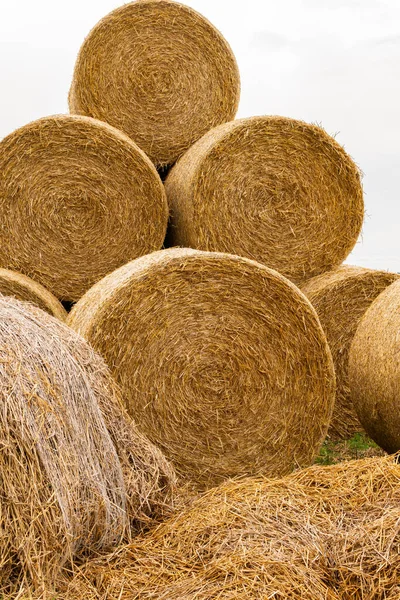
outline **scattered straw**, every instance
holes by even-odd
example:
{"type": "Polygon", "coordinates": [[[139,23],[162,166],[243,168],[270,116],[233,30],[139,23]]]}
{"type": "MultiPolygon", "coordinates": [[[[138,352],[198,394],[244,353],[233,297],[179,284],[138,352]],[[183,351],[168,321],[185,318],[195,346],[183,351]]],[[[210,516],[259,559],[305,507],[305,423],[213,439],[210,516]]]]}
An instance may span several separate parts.
{"type": "Polygon", "coordinates": [[[357,330],[351,347],[349,361],[349,379],[352,398],[360,420],[370,437],[387,452],[394,452],[400,450],[400,337],[399,333],[400,323],[400,281],[396,281],[379,296],[365,314],[357,330]]]}
{"type": "Polygon", "coordinates": [[[126,136],[108,125],[85,117],[69,116],[56,116],[42,119],[25,126],[5,138],[0,144],[0,208],[2,217],[0,223],[0,266],[23,272],[43,285],[62,300],[77,300],[93,284],[106,274],[133,258],[161,248],[165,235],[168,213],[163,187],[155,168],[141,150],[126,136]]]}
{"type": "Polygon", "coordinates": [[[203,17],[192,9],[181,4],[164,0],[143,0],[128,4],[114,11],[100,21],[88,35],[79,53],[69,98],[71,112],[91,116],[107,122],[128,134],[158,166],[171,164],[209,129],[234,118],[238,107],[240,88],[239,72],[232,50],[219,32],[203,17]]]}
{"type": "Polygon", "coordinates": [[[281,475],[312,462],[326,434],[333,406],[335,389],[333,365],[327,343],[314,310],[298,289],[280,275],[252,261],[235,256],[184,249],[173,249],[159,252],[132,262],[106,277],[89,291],[70,313],[68,323],[83,335],[105,359],[123,390],[129,412],[145,435],[165,452],[182,476],[202,486],[211,485],[231,476],[257,473],[281,475]]]}
{"type": "Polygon", "coordinates": [[[351,343],[361,318],[372,303],[383,290],[400,276],[392,273],[351,266],[343,266],[338,269],[319,276],[312,279],[303,286],[302,290],[310,300],[316,310],[323,328],[326,334],[335,365],[337,381],[337,389],[335,405],[331,424],[327,434],[333,439],[348,439],[362,428],[353,405],[348,382],[348,357],[351,343]]]}
{"type": "Polygon", "coordinates": [[[0,420],[0,595],[30,585],[50,591],[58,571],[64,563],[89,552],[100,552],[112,547],[133,530],[163,516],[171,503],[174,489],[174,472],[160,453],[131,424],[120,405],[119,392],[103,362],[78,335],[65,325],[37,308],[10,298],[0,297],[0,362],[2,389],[0,420]]]}
{"type": "Polygon", "coordinates": [[[30,302],[61,320],[65,320],[67,316],[67,312],[57,298],[41,285],[26,276],[16,272],[0,268],[0,294],[8,296],[12,296],[20,300],[30,302]]]}
{"type": "Polygon", "coordinates": [[[208,250],[228,252],[251,258],[279,271],[297,284],[339,265],[347,256],[356,242],[363,222],[363,197],[359,170],[340,145],[321,128],[288,118],[278,117],[251,117],[223,125],[209,132],[186,153],[171,171],[166,181],[166,191],[172,214],[172,234],[173,244],[208,250]]]}
{"type": "Polygon", "coordinates": [[[231,481],[209,491],[176,516],[133,544],[104,559],[86,564],[69,583],[62,597],[67,600],[86,599],[128,600],[156,598],[166,600],[259,599],[264,598],[299,599],[384,600],[398,587],[400,572],[399,544],[400,538],[400,468],[391,457],[354,461],[330,467],[313,467],[279,480],[247,479],[237,482],[231,481]]]}

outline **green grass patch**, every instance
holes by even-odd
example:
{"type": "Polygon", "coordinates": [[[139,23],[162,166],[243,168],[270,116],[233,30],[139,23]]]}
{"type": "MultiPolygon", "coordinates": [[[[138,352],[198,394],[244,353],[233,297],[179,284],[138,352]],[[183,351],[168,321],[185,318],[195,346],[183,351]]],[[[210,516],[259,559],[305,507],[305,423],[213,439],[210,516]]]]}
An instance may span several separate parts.
{"type": "Polygon", "coordinates": [[[316,464],[326,465],[330,465],[348,460],[385,455],[384,451],[364,433],[357,433],[348,440],[343,440],[335,442],[327,438],[321,448],[319,455],[316,460],[316,464]]]}

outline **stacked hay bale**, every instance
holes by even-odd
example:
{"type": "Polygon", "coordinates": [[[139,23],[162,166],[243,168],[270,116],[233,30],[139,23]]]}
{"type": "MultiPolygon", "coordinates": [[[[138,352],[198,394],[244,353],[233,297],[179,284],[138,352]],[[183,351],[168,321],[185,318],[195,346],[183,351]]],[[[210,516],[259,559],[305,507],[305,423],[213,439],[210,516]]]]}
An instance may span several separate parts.
{"type": "Polygon", "coordinates": [[[1,296],[0,301],[0,372],[1,390],[0,431],[0,496],[1,500],[0,593],[4,594],[22,590],[25,585],[44,592],[50,592],[62,566],[78,557],[109,550],[129,534],[129,525],[137,526],[162,513],[162,503],[167,504],[174,484],[173,471],[157,450],[131,427],[120,406],[119,392],[104,364],[81,338],[59,321],[35,307],[1,296]]]}
{"type": "Polygon", "coordinates": [[[19,129],[0,143],[0,265],[23,274],[0,269],[0,291],[37,304],[40,308],[0,296],[0,596],[16,593],[74,599],[160,598],[176,600],[295,598],[330,600],[385,600],[399,592],[400,466],[390,457],[326,468],[310,467],[331,423],[335,394],[334,360],[340,384],[330,435],[346,437],[360,427],[349,400],[354,399],[360,420],[372,437],[389,452],[400,449],[398,402],[400,286],[396,275],[352,267],[339,267],[356,243],[363,221],[364,207],[360,171],[341,146],[321,128],[285,117],[265,116],[234,121],[240,94],[239,70],[229,45],[214,27],[194,10],[170,0],[139,0],[115,10],[93,28],[79,52],[70,93],[70,116],[47,117],[19,129]],[[176,502],[176,470],[187,494],[224,483],[192,501],[179,499],[181,510],[170,516],[176,502]],[[169,214],[171,208],[170,243],[191,247],[161,251],[169,214]],[[57,299],[77,303],[64,325],[65,312],[57,299]],[[98,554],[69,578],[65,574],[91,555],[98,554]],[[276,476],[231,481],[232,476],[276,476]],[[101,557],[123,541],[130,544],[101,557]]]}
{"type": "Polygon", "coordinates": [[[390,457],[356,461],[330,467],[313,467],[279,480],[253,479],[227,482],[202,496],[177,515],[146,536],[108,558],[86,564],[73,580],[66,583],[61,597],[70,600],[84,597],[90,600],[102,598],[126,600],[134,595],[143,599],[160,598],[179,600],[222,598],[236,599],[293,598],[356,600],[384,600],[398,585],[400,563],[398,550],[400,539],[400,466],[390,457]],[[356,544],[364,533],[363,548],[356,544]],[[364,535],[369,531],[375,532],[370,538],[364,535]]]}
{"type": "Polygon", "coordinates": [[[258,473],[281,475],[312,462],[326,434],[334,402],[335,384],[332,360],[326,340],[314,310],[297,288],[279,274],[247,259],[231,255],[179,249],[160,251],[132,262],[104,278],[77,303],[69,316],[68,323],[86,338],[105,359],[123,390],[128,410],[147,437],[164,451],[181,476],[204,488],[232,476],[258,473]]]}
{"type": "Polygon", "coordinates": [[[0,265],[24,273],[43,285],[60,299],[74,301],[80,298],[89,287],[106,274],[129,260],[161,248],[167,227],[168,210],[163,187],[156,170],[144,153],[125,135],[106,124],[89,118],[76,116],[56,116],[42,119],[21,128],[4,139],[0,144],[0,209],[2,217],[0,221],[0,265]]]}
{"type": "Polygon", "coordinates": [[[11,296],[23,301],[30,302],[47,312],[63,321],[67,318],[67,313],[63,306],[54,295],[41,285],[30,278],[14,271],[0,268],[0,294],[11,296]]]}
{"type": "Polygon", "coordinates": [[[360,323],[351,346],[349,361],[349,372],[350,390],[357,413],[362,424],[372,439],[388,452],[397,452],[400,448],[400,338],[399,334],[400,318],[400,281],[396,281],[379,296],[367,311],[360,323]]]}
{"type": "Polygon", "coordinates": [[[204,250],[227,252],[251,258],[277,270],[297,284],[340,265],[352,249],[360,233],[364,212],[359,170],[340,145],[320,128],[303,122],[281,117],[253,117],[232,122],[213,129],[187,151],[172,169],[166,180],[167,197],[172,212],[171,229],[172,243],[204,250]]]}
{"type": "Polygon", "coordinates": [[[96,25],[85,40],[78,56],[69,98],[71,112],[96,118],[109,123],[129,135],[158,167],[171,164],[208,130],[234,118],[238,107],[240,92],[239,73],[235,58],[226,40],[205,18],[187,6],[167,0],[143,0],[130,3],[112,12],[96,25]]]}
{"type": "Polygon", "coordinates": [[[356,332],[359,322],[373,301],[392,283],[399,278],[397,274],[345,265],[335,270],[316,277],[307,282],[301,289],[309,299],[316,310],[330,347],[335,365],[337,384],[336,400],[331,423],[328,432],[331,439],[348,439],[362,428],[352,401],[348,378],[348,365],[350,346],[356,332]]]}

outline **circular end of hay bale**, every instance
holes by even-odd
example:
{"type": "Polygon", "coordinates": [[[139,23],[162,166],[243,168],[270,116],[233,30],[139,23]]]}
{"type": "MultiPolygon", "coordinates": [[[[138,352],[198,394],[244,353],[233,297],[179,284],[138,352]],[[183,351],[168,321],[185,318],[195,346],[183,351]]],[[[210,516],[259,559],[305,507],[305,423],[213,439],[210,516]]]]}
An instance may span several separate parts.
{"type": "Polygon", "coordinates": [[[89,291],[74,308],[67,322],[85,337],[104,358],[123,390],[128,410],[144,434],[163,451],[175,466],[180,475],[204,487],[233,476],[254,473],[280,475],[311,462],[326,434],[333,406],[335,386],[333,364],[326,340],[314,310],[297,288],[279,274],[252,261],[231,255],[201,252],[187,249],[173,249],[159,252],[132,262],[106,277],[89,291]]]}
{"type": "Polygon", "coordinates": [[[237,64],[231,49],[225,39],[204,17],[185,5],[165,0],[143,0],[128,4],[114,11],[100,21],[88,35],[79,53],[69,98],[71,112],[91,116],[109,123],[128,134],[158,166],[171,164],[211,128],[234,118],[238,107],[240,92],[240,80],[237,64]]]}
{"type": "Polygon", "coordinates": [[[301,288],[316,310],[330,347],[335,366],[337,386],[335,405],[328,435],[335,440],[350,438],[355,433],[363,429],[354,407],[349,387],[348,374],[348,364],[350,347],[360,320],[373,302],[386,288],[399,278],[398,274],[345,265],[335,270],[316,277],[310,280],[301,288]]]}
{"type": "Polygon", "coordinates": [[[30,278],[14,271],[0,268],[0,294],[7,296],[11,296],[19,300],[32,303],[53,316],[63,321],[67,318],[67,312],[57,298],[41,285],[30,278]]]}
{"type": "Polygon", "coordinates": [[[209,132],[190,149],[171,170],[166,182],[167,197],[172,213],[172,236],[174,244],[212,251],[228,252],[254,259],[278,271],[297,284],[340,265],[351,251],[361,230],[364,212],[363,195],[358,168],[338,143],[319,127],[284,117],[265,116],[242,119],[221,126],[209,132]]]}
{"type": "Polygon", "coordinates": [[[0,231],[0,266],[24,273],[43,285],[61,300],[78,300],[87,289],[102,277],[129,260],[161,248],[165,235],[168,216],[168,209],[162,184],[153,165],[140,149],[125,135],[104,123],[85,117],[60,115],[39,120],[23,127],[5,138],[0,144],[0,171],[2,175],[0,186],[0,204],[2,216],[0,231]]]}
{"type": "Polygon", "coordinates": [[[400,448],[400,338],[399,334],[400,322],[400,281],[396,281],[383,292],[374,302],[364,315],[358,327],[350,349],[349,362],[349,378],[351,395],[359,418],[369,436],[380,446],[389,453],[397,452],[400,448]]]}

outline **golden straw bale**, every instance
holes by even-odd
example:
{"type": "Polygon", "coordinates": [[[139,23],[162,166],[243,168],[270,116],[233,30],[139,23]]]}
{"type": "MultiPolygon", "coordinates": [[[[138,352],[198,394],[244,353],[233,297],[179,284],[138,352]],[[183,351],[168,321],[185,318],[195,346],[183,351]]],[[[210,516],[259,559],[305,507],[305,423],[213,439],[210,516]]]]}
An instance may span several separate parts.
{"type": "Polygon", "coordinates": [[[75,301],[85,293],[88,288],[106,274],[129,260],[161,248],[165,235],[168,213],[163,185],[153,165],[140,149],[125,135],[104,123],[85,117],[60,115],[33,122],[12,133],[0,143],[0,208],[2,217],[0,224],[0,266],[23,272],[43,285],[61,300],[75,301]]]}
{"type": "Polygon", "coordinates": [[[146,599],[191,600],[285,598],[298,599],[384,600],[399,580],[400,564],[398,551],[400,490],[400,467],[391,456],[354,461],[328,467],[315,466],[277,480],[251,478],[238,481],[229,481],[199,497],[181,512],[151,532],[107,557],[87,563],[70,580],[60,582],[61,599],[111,600],[146,599]],[[356,548],[356,537],[361,538],[365,535],[364,546],[356,548]],[[380,519],[380,526],[375,525],[375,518],[380,519]],[[385,535],[380,538],[375,534],[379,531],[385,535]]]}
{"type": "Polygon", "coordinates": [[[328,433],[332,439],[349,439],[354,433],[363,430],[356,413],[350,393],[348,377],[348,361],[350,346],[361,318],[378,295],[399,277],[397,274],[345,265],[333,271],[325,273],[310,280],[301,288],[316,310],[322,326],[325,332],[332,354],[335,366],[337,382],[337,388],[335,406],[331,423],[328,433]]]}
{"type": "Polygon", "coordinates": [[[99,553],[110,549],[125,537],[129,539],[134,530],[161,518],[172,501],[174,486],[174,472],[159,452],[133,426],[121,406],[120,393],[102,359],[98,357],[84,340],[64,324],[37,308],[14,299],[0,296],[0,372],[1,384],[0,439],[0,593],[10,593],[25,586],[51,591],[56,576],[64,563],[91,552],[99,553]]]}
{"type": "Polygon", "coordinates": [[[351,347],[349,359],[349,378],[351,395],[359,418],[369,436],[387,452],[395,452],[400,450],[400,288],[400,281],[396,281],[383,292],[374,302],[365,314],[358,327],[351,347]]]}
{"type": "Polygon", "coordinates": [[[191,148],[172,169],[166,180],[166,192],[172,213],[171,234],[173,244],[212,251],[230,252],[256,260],[278,271],[297,284],[340,265],[355,245],[363,222],[364,210],[363,195],[358,168],[340,145],[321,128],[301,121],[275,116],[262,116],[238,120],[218,127],[209,132],[191,148]]]}
{"type": "Polygon", "coordinates": [[[232,255],[202,252],[188,249],[169,249],[131,262],[100,281],[75,306],[68,318],[68,324],[82,334],[103,357],[122,388],[128,411],[134,418],[142,432],[166,454],[183,478],[193,481],[201,487],[213,485],[228,477],[247,474],[281,475],[312,462],[326,434],[333,407],[335,388],[334,368],[326,339],[313,308],[296,287],[279,274],[253,261],[232,255]]]}
{"type": "Polygon", "coordinates": [[[67,316],[67,312],[55,296],[40,284],[28,277],[20,273],[0,268],[0,294],[8,296],[12,296],[20,300],[30,302],[59,319],[64,321],[67,316]]]}
{"type": "Polygon", "coordinates": [[[71,112],[94,117],[109,123],[128,134],[147,154],[157,166],[164,166],[172,163],[211,128],[233,119],[237,111],[240,93],[240,78],[235,58],[229,45],[219,32],[205,18],[188,6],[166,0],[143,0],[124,5],[103,18],[91,31],[82,46],[76,64],[69,99],[71,112]]]}

